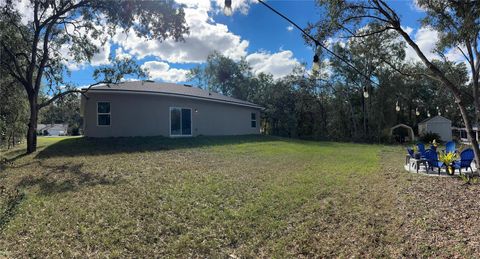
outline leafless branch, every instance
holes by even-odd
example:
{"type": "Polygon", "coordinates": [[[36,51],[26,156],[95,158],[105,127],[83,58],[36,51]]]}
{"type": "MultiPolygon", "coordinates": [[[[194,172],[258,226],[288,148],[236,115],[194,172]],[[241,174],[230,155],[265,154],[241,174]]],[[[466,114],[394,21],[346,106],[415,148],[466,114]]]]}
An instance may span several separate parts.
{"type": "Polygon", "coordinates": [[[74,89],[65,91],[57,94],[47,101],[43,103],[38,105],[38,109],[40,109],[44,107],[49,105],[58,99],[67,95],[75,93],[79,93],[83,95],[84,94],[88,92],[92,87],[102,84],[109,84],[113,82],[107,81],[101,81],[90,85],[86,88],[82,89],[74,89]]]}
{"type": "Polygon", "coordinates": [[[378,30],[371,32],[365,33],[361,35],[356,34],[352,31],[346,27],[342,25],[341,25],[344,30],[348,32],[351,36],[347,37],[341,37],[344,38],[351,38],[349,37],[357,38],[361,38],[370,36],[384,32],[388,30],[392,30],[395,28],[388,26],[387,26],[379,30],[378,30]]]}

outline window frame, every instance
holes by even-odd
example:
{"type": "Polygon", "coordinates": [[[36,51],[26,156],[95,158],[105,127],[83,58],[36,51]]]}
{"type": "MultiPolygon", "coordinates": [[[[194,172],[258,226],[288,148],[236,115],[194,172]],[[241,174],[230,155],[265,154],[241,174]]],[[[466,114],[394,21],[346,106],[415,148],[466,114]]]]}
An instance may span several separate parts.
{"type": "Polygon", "coordinates": [[[257,113],[255,112],[251,112],[250,117],[251,115],[251,121],[250,119],[251,125],[250,124],[251,128],[257,128],[257,113]],[[252,119],[252,115],[254,115],[255,119],[252,119]],[[255,124],[255,126],[251,126],[253,125],[254,122],[255,124]]]}
{"type": "Polygon", "coordinates": [[[193,119],[192,108],[184,107],[169,107],[169,136],[172,137],[192,137],[193,135],[193,119]],[[171,126],[172,122],[171,120],[172,110],[175,109],[180,109],[180,132],[183,132],[182,117],[182,111],[183,109],[187,109],[190,110],[190,134],[188,135],[180,133],[181,134],[172,134],[172,130],[171,126]]]}
{"type": "Polygon", "coordinates": [[[97,101],[96,104],[96,121],[97,127],[110,127],[112,125],[111,112],[111,102],[109,101],[97,101]],[[109,105],[109,113],[99,113],[98,111],[99,103],[108,103],[109,105]],[[108,125],[100,125],[99,122],[99,115],[108,115],[110,119],[108,125]]]}

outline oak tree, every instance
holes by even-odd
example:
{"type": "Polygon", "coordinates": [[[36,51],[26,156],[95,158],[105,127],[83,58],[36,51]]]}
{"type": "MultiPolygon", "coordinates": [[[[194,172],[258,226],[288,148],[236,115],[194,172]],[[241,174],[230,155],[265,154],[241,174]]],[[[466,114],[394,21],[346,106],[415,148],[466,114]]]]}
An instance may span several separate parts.
{"type": "MultiPolygon", "coordinates": [[[[64,75],[70,72],[65,62],[88,63],[99,50],[99,45],[103,44],[120,31],[134,30],[139,35],[148,39],[163,40],[169,38],[176,40],[183,40],[183,35],[188,32],[184,16],[183,6],[172,0],[153,1],[139,0],[28,0],[29,9],[20,11],[15,8],[16,1],[6,0],[0,2],[0,66],[23,87],[28,98],[30,112],[27,136],[27,153],[35,152],[36,148],[36,130],[38,111],[54,101],[68,94],[82,92],[64,80],[64,75]],[[51,99],[43,103],[39,103],[39,95],[41,87],[46,85],[51,91],[51,99]]],[[[93,76],[96,80],[95,84],[116,82],[121,80],[125,74],[143,75],[138,65],[130,59],[113,60],[113,65],[97,68],[93,76]]]]}

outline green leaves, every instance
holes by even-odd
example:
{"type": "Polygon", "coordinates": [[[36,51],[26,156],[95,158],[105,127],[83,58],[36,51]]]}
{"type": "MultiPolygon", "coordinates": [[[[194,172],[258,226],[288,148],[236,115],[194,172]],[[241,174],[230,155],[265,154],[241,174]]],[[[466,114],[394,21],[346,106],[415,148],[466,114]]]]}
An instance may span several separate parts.
{"type": "Polygon", "coordinates": [[[115,59],[111,58],[111,64],[97,68],[93,71],[93,76],[95,80],[107,83],[117,83],[126,78],[124,76],[135,76],[139,78],[146,78],[148,71],[144,71],[135,61],[130,58],[115,59]]]}

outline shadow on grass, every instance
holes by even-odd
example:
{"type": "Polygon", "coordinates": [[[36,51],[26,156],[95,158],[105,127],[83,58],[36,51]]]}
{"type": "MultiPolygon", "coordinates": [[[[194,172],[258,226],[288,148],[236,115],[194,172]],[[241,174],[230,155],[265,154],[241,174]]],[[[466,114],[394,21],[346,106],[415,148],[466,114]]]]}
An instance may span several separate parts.
{"type": "Polygon", "coordinates": [[[10,221],[10,220],[14,218],[17,212],[17,209],[23,200],[25,196],[25,194],[17,189],[13,190],[15,191],[8,192],[4,189],[6,188],[1,188],[2,195],[7,196],[5,197],[0,197],[6,199],[5,203],[1,206],[2,210],[0,212],[0,233],[4,228],[10,221]]]}
{"type": "Polygon", "coordinates": [[[0,158],[1,159],[0,164],[6,164],[14,162],[16,160],[28,155],[24,149],[16,149],[18,150],[9,151],[2,155],[3,157],[0,158]]]}
{"type": "Polygon", "coordinates": [[[36,157],[40,159],[55,157],[93,156],[98,155],[106,155],[120,153],[129,153],[155,151],[211,146],[215,146],[256,142],[282,140],[282,138],[258,135],[246,135],[242,136],[209,137],[203,136],[191,138],[177,138],[155,137],[129,137],[107,138],[75,138],[62,140],[54,144],[47,146],[44,150],[40,151],[36,157]]]}
{"type": "Polygon", "coordinates": [[[40,189],[40,194],[47,195],[58,193],[74,191],[86,186],[105,185],[113,185],[120,182],[120,176],[110,176],[85,172],[82,170],[83,164],[66,164],[55,166],[41,164],[42,168],[44,168],[46,172],[38,175],[38,176],[29,175],[25,177],[17,184],[17,188],[26,188],[34,186],[38,186],[40,189]]]}

